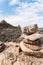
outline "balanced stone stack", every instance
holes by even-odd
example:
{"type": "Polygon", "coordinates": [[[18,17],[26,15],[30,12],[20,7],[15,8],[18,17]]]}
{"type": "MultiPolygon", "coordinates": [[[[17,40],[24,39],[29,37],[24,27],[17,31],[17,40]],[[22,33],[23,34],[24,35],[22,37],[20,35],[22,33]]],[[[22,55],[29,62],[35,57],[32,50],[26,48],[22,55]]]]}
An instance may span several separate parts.
{"type": "Polygon", "coordinates": [[[25,34],[24,33],[24,37],[23,41],[20,42],[20,46],[23,52],[27,53],[25,54],[36,55],[34,56],[41,57],[39,56],[43,55],[43,51],[42,44],[43,43],[41,39],[41,35],[36,31],[38,31],[38,27],[37,24],[33,24],[35,25],[31,25],[26,28],[25,26],[24,32],[25,34]]]}
{"type": "Polygon", "coordinates": [[[32,25],[24,27],[24,33],[28,35],[29,35],[33,34],[37,32],[38,28],[37,24],[33,24],[35,25],[32,25]]]}

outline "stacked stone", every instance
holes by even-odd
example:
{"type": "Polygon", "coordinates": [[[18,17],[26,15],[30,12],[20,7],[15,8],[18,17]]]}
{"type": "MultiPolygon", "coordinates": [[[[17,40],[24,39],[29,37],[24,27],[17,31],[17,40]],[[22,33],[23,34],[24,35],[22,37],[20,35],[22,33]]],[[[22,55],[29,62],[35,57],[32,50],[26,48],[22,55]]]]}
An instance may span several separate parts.
{"type": "Polygon", "coordinates": [[[36,33],[38,31],[38,27],[37,24],[33,24],[35,25],[32,25],[24,27],[24,32],[26,35],[30,35],[36,33]]]}
{"type": "Polygon", "coordinates": [[[33,55],[38,56],[36,55],[40,56],[40,52],[42,54],[43,53],[42,44],[41,37],[39,33],[36,31],[38,31],[38,27],[37,24],[33,24],[35,25],[31,25],[24,28],[24,34],[25,32],[24,39],[24,40],[20,42],[20,46],[23,52],[33,55]]]}

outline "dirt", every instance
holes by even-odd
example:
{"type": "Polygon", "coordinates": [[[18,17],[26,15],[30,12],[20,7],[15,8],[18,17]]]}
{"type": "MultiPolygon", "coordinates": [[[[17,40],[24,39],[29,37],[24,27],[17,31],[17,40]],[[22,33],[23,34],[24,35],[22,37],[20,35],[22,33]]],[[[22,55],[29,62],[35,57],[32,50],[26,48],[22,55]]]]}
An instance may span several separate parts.
{"type": "Polygon", "coordinates": [[[6,47],[0,54],[0,65],[43,65],[43,58],[40,58],[26,54],[23,52],[22,51],[20,48],[19,43],[13,42],[4,42],[6,43],[2,43],[6,45],[6,47]]]}

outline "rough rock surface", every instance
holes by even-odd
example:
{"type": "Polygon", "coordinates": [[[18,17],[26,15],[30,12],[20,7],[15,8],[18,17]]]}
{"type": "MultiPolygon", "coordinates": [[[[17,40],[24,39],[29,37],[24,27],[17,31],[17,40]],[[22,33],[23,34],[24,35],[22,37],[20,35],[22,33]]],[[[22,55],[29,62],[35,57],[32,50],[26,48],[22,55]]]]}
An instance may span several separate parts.
{"type": "Polygon", "coordinates": [[[31,44],[32,46],[32,44],[39,45],[41,45],[39,44],[43,42],[39,39],[41,38],[38,39],[34,41],[32,41],[28,39],[24,39],[23,42],[27,44],[31,44]]]}
{"type": "Polygon", "coordinates": [[[34,41],[40,38],[41,37],[39,33],[37,33],[27,36],[28,38],[27,39],[31,41],[34,41]]]}
{"type": "Polygon", "coordinates": [[[0,54],[0,65],[14,65],[12,64],[16,61],[19,54],[19,48],[20,50],[18,43],[17,45],[12,42],[6,42],[5,45],[6,45],[6,49],[1,53],[0,54]]]}
{"type": "MultiPolygon", "coordinates": [[[[22,44],[23,43],[26,47],[34,51],[37,51],[42,49],[42,42],[40,34],[36,33],[28,36],[24,35],[24,37],[23,42],[19,42],[22,44]]],[[[21,45],[20,44],[20,46],[21,46],[21,45]]],[[[22,46],[23,46],[24,45],[22,45],[22,46]]]]}
{"type": "MultiPolygon", "coordinates": [[[[21,51],[20,48],[19,43],[9,42],[5,42],[7,43],[3,43],[6,45],[6,49],[3,49],[5,50],[1,53],[0,54],[0,65],[43,65],[43,58],[38,58],[33,55],[34,56],[30,55],[29,55],[21,51]]],[[[42,54],[41,53],[41,55],[42,55],[42,54]]]]}
{"type": "MultiPolygon", "coordinates": [[[[19,43],[9,42],[5,42],[7,43],[3,43],[6,45],[6,49],[1,53],[0,54],[0,65],[43,65],[43,58],[38,58],[34,56],[30,55],[27,54],[27,56],[24,52],[20,51],[20,48],[19,43]]],[[[41,55],[42,55],[42,54],[41,53],[41,55]]]]}
{"type": "Polygon", "coordinates": [[[42,49],[42,46],[40,45],[33,45],[25,44],[26,47],[34,51],[38,51],[42,49]]]}
{"type": "Polygon", "coordinates": [[[35,25],[29,25],[31,26],[24,27],[24,33],[30,35],[28,34],[32,34],[36,32],[37,32],[38,28],[37,24],[33,24],[35,25]]]}
{"type": "Polygon", "coordinates": [[[37,58],[33,56],[29,56],[22,53],[17,59],[17,61],[12,65],[43,65],[43,58],[37,58]]]}

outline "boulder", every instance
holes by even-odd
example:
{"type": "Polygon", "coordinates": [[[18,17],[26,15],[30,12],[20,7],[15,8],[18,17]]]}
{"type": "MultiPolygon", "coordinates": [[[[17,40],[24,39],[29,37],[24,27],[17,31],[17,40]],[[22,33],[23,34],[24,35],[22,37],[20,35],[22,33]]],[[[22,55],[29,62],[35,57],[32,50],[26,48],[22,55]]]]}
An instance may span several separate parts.
{"type": "Polygon", "coordinates": [[[22,41],[26,44],[34,45],[38,45],[42,44],[42,41],[39,39],[38,39],[34,41],[28,40],[29,39],[25,39],[22,41]]]}
{"type": "Polygon", "coordinates": [[[26,47],[34,51],[38,51],[42,49],[42,46],[40,45],[35,45],[25,44],[26,47]]]}
{"type": "MultiPolygon", "coordinates": [[[[31,54],[34,55],[35,54],[36,57],[38,53],[38,56],[40,56],[40,54],[43,54],[43,49],[40,49],[40,50],[34,51],[27,47],[23,42],[23,41],[20,44],[21,49],[24,53],[32,55],[31,54]]],[[[37,48],[38,48],[38,47],[37,48]]],[[[43,56],[43,55],[42,55],[43,56]]]]}
{"type": "Polygon", "coordinates": [[[38,31],[38,27],[37,24],[33,24],[35,25],[29,25],[31,26],[24,27],[24,33],[28,35],[30,34],[30,35],[38,31]]]}
{"type": "Polygon", "coordinates": [[[20,43],[20,48],[22,43],[26,48],[32,49],[30,50],[34,51],[38,51],[42,49],[42,45],[41,44],[37,45],[39,44],[34,45],[36,44],[31,45],[33,44],[27,44],[23,42],[20,43]]]}
{"type": "Polygon", "coordinates": [[[37,35],[35,40],[34,38],[34,42],[33,40],[29,40],[32,38],[28,39],[24,39],[23,42],[24,45],[25,43],[25,46],[34,51],[38,51],[38,50],[42,49],[42,43],[41,38],[37,38],[37,35]]]}
{"type": "Polygon", "coordinates": [[[26,38],[29,42],[30,39],[30,41],[34,41],[41,38],[40,34],[36,33],[28,36],[25,36],[25,40],[26,38]]]}

